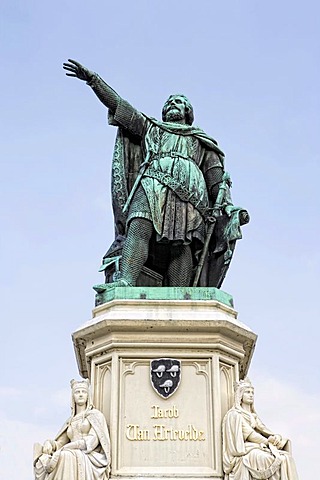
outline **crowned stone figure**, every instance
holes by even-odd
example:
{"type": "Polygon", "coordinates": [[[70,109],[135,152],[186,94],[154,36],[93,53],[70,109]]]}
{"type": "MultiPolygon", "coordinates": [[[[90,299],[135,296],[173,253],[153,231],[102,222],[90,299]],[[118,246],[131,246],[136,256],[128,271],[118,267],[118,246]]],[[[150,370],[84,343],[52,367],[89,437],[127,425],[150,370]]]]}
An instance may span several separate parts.
{"type": "Polygon", "coordinates": [[[247,378],[237,383],[235,390],[235,398],[234,405],[226,414],[223,421],[223,466],[225,474],[225,480],[251,480],[255,479],[272,480],[298,480],[295,464],[290,452],[291,448],[290,441],[278,434],[272,432],[261,421],[254,408],[254,389],[249,379],[247,378]]]}
{"type": "Polygon", "coordinates": [[[43,445],[35,444],[34,466],[35,480],[106,480],[108,476],[110,463],[110,441],[108,429],[105,418],[101,412],[93,407],[88,380],[71,380],[72,395],[71,410],[71,416],[66,422],[54,440],[47,440],[43,445]]]}

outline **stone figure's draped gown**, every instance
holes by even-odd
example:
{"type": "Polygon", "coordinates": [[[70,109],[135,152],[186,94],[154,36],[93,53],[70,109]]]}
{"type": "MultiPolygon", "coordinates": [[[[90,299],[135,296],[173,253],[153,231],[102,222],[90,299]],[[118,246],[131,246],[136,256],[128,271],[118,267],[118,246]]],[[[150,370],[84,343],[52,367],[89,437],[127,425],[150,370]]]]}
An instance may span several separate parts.
{"type": "Polygon", "coordinates": [[[109,438],[106,428],[106,424],[102,414],[97,410],[92,410],[87,417],[82,413],[73,416],[56,440],[57,450],[53,455],[49,455],[43,454],[38,460],[35,465],[35,480],[103,480],[107,478],[106,471],[109,461],[106,453],[109,448],[108,442],[109,438]],[[80,449],[61,450],[61,447],[75,441],[79,442],[80,449]],[[91,424],[94,423],[95,427],[91,424]]]}
{"type": "Polygon", "coordinates": [[[266,427],[255,413],[250,413],[239,407],[234,407],[226,414],[223,424],[223,463],[225,474],[225,480],[253,480],[257,479],[266,480],[298,480],[295,464],[291,455],[287,452],[282,450],[278,451],[275,447],[265,448],[261,448],[261,433],[266,432],[266,427]],[[247,440],[250,435],[251,440],[256,438],[257,442],[247,440]]]}

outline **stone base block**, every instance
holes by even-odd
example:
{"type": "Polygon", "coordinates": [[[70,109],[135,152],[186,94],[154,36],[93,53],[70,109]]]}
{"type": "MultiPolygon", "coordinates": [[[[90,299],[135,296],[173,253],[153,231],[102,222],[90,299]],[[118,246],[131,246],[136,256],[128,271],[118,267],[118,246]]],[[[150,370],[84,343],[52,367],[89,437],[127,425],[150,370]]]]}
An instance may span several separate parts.
{"type": "Polygon", "coordinates": [[[222,479],[221,440],[221,424],[223,416],[233,404],[233,383],[246,375],[255,345],[256,335],[247,327],[238,321],[236,312],[231,306],[233,297],[213,288],[201,289],[159,289],[144,287],[140,296],[137,288],[115,290],[112,295],[109,291],[110,301],[93,309],[93,319],[73,333],[73,338],[79,370],[82,376],[91,378],[95,404],[105,415],[110,429],[112,452],[111,477],[120,477],[124,480],[137,476],[147,479],[210,478],[222,479]]]}

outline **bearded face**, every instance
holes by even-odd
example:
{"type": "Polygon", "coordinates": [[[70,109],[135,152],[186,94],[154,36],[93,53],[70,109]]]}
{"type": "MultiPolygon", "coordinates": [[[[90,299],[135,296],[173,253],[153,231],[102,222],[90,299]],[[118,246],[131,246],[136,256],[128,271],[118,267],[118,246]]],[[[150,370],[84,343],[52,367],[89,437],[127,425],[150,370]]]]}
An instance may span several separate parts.
{"type": "Polygon", "coordinates": [[[178,95],[174,96],[171,96],[166,103],[164,109],[164,121],[173,122],[185,123],[186,115],[186,103],[183,97],[178,95]]]}

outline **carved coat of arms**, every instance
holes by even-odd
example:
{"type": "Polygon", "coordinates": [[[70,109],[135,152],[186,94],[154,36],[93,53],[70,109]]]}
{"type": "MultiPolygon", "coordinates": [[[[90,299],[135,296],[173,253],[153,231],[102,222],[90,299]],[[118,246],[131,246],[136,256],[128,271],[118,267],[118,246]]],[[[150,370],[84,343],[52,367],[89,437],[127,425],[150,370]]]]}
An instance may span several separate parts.
{"type": "Polygon", "coordinates": [[[166,399],[172,395],[177,389],[180,383],[181,379],[181,363],[179,360],[170,358],[158,358],[160,359],[155,359],[150,362],[150,377],[152,386],[157,393],[162,397],[166,399]]]}

